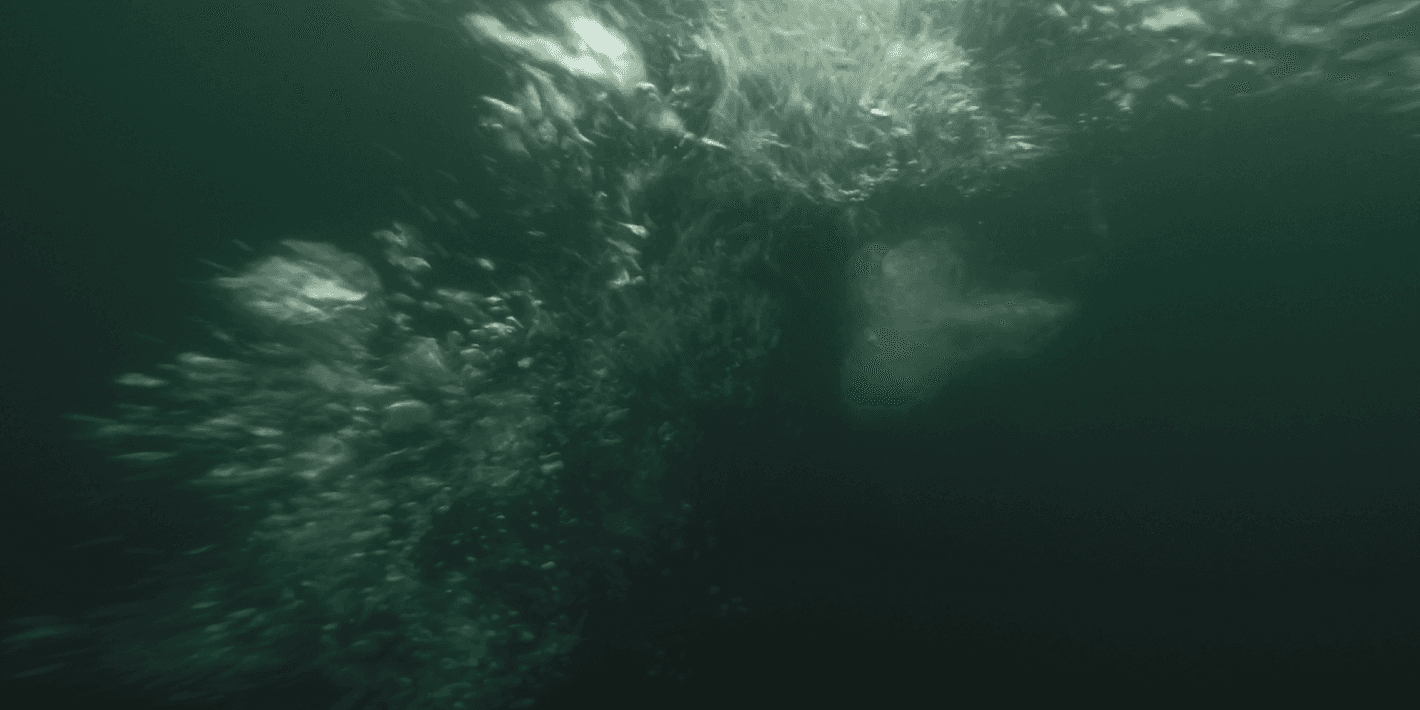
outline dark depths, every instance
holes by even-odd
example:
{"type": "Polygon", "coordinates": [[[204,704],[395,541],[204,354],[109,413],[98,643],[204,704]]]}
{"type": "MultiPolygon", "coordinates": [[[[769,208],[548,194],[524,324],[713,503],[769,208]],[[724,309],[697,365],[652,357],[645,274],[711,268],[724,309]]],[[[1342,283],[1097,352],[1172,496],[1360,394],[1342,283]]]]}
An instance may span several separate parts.
{"type": "MultiPolygon", "coordinates": [[[[1420,488],[1414,475],[1417,382],[1413,364],[1416,147],[1333,107],[1297,107],[1238,117],[1230,124],[1155,129],[1156,141],[1122,147],[1100,175],[1112,239],[1096,270],[1062,284],[1084,307],[1068,333],[1039,359],[996,366],[946,390],[935,407],[906,423],[857,427],[841,422],[832,396],[842,337],[831,313],[803,310],[785,338],[789,361],[810,401],[803,428],[780,426],[769,409],[719,422],[686,470],[701,507],[685,554],[640,573],[631,600],[593,613],[579,672],[547,707],[866,706],[882,702],[1071,697],[1140,704],[1178,696],[1264,698],[1395,690],[1416,661],[1420,488]]],[[[128,336],[131,331],[182,332],[193,292],[175,280],[207,277],[195,259],[231,253],[226,241],[355,227],[403,209],[370,142],[378,139],[415,158],[455,169],[467,156],[454,51],[412,30],[351,32],[355,19],[300,3],[246,17],[238,7],[156,23],[116,10],[42,20],[25,39],[0,43],[21,85],[10,88],[21,124],[4,150],[5,317],[3,440],[6,460],[4,598],[7,614],[71,613],[108,600],[140,575],[130,560],[69,547],[122,526],[136,551],[153,541],[201,537],[201,507],[180,514],[114,482],[114,465],[74,444],[60,414],[106,407],[112,377],[177,350],[128,336]],[[220,31],[228,23],[279,37],[258,47],[220,31]]],[[[95,689],[16,684],[15,697],[44,692],[49,705],[95,689]]],[[[273,699],[270,707],[306,707],[317,686],[273,699]]],[[[1027,191],[985,211],[1007,216],[1039,196],[1027,191]]]]}

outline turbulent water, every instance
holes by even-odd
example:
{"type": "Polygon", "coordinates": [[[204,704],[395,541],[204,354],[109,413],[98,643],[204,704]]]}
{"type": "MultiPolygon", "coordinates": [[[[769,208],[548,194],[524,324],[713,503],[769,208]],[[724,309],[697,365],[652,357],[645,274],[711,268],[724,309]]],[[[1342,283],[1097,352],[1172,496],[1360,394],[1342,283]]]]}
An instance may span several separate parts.
{"type": "Polygon", "coordinates": [[[1413,606],[1393,591],[1412,583],[1415,483],[1393,463],[1416,416],[1403,325],[1413,305],[1414,158],[1420,69],[1420,2],[1154,2],[578,0],[516,4],[395,0],[372,5],[235,3],[210,16],[157,7],[57,22],[22,48],[36,56],[33,131],[52,152],[16,170],[32,199],[11,225],[36,265],[10,283],[78,293],[62,273],[124,273],[129,282],[97,282],[81,307],[15,329],[100,331],[192,316],[138,358],[105,353],[96,333],[81,347],[39,346],[16,380],[112,382],[117,395],[43,396],[78,426],[53,445],[94,459],[98,503],[79,503],[47,463],[28,467],[14,499],[52,501],[10,517],[48,541],[22,568],[4,668],[23,693],[112,692],[137,702],[239,707],[448,708],[734,704],[738,690],[864,705],[921,692],[944,672],[965,689],[1024,675],[1094,685],[1092,678],[1309,674],[1306,658],[1361,659],[1380,682],[1412,656],[1413,606]],[[124,290],[192,274],[182,254],[212,266],[188,300],[150,298],[148,312],[105,320],[124,290]],[[137,226],[140,198],[99,200],[118,188],[152,192],[190,222],[137,226]],[[228,170],[258,149],[313,172],[228,170]],[[282,227],[275,194],[302,206],[303,226],[282,227]],[[60,525],[44,510],[114,515],[60,525]],[[110,67],[79,48],[132,61],[110,67]],[[78,173],[58,169],[67,141],[78,173]]]}

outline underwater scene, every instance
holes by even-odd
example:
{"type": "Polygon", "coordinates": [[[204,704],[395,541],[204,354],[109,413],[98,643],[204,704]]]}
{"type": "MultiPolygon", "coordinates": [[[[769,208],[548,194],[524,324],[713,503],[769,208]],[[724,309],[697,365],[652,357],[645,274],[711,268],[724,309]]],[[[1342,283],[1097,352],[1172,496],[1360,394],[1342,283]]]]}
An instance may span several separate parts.
{"type": "Polygon", "coordinates": [[[7,9],[0,31],[12,126],[0,171],[0,234],[7,244],[2,408],[4,561],[0,566],[0,703],[6,707],[435,709],[978,706],[1080,701],[1102,706],[1323,702],[1365,706],[1406,689],[1420,658],[1420,381],[1415,364],[1420,252],[1420,0],[141,0],[107,3],[60,1],[7,9]]]}

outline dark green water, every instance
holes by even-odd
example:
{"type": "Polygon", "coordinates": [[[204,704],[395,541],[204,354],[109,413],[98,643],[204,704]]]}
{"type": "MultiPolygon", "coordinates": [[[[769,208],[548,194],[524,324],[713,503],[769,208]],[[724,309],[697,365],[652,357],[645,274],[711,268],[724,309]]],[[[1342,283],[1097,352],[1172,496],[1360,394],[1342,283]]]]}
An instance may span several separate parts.
{"type": "MultiPolygon", "coordinates": [[[[864,427],[843,421],[832,396],[843,346],[831,312],[800,312],[784,344],[802,389],[825,393],[803,431],[779,431],[772,422],[721,422],[690,472],[717,545],[693,575],[641,579],[632,603],[591,620],[584,669],[548,706],[725,707],[746,695],[780,705],[868,706],[883,699],[966,693],[1084,693],[1241,688],[1270,698],[1315,689],[1394,688],[1417,659],[1420,526],[1416,352],[1418,143],[1336,106],[1299,103],[1162,131],[1167,143],[1130,145],[1101,177],[1111,244],[1088,277],[1058,277],[1082,310],[1057,341],[1034,359],[993,365],[949,387],[914,419],[864,427]],[[646,630],[672,638],[673,668],[694,671],[682,684],[645,673],[658,660],[617,644],[646,630]],[[699,619],[706,579],[745,599],[746,611],[730,624],[699,619]]],[[[64,413],[99,410],[114,400],[111,377],[177,353],[194,337],[184,318],[219,313],[185,284],[213,274],[196,259],[238,261],[229,242],[357,230],[407,209],[390,188],[400,180],[371,142],[452,172],[474,160],[458,92],[458,52],[429,31],[367,24],[359,12],[327,3],[242,3],[200,8],[172,2],[95,9],[57,2],[9,26],[2,48],[12,123],[3,153],[3,357],[4,565],[0,596],[8,615],[70,614],[130,595],[144,550],[198,538],[220,524],[181,494],[118,485],[115,465],[73,443],[64,413]],[[122,534],[123,542],[73,550],[75,543],[122,534]]],[[[18,684],[16,692],[67,693],[85,689],[18,684]]]]}

